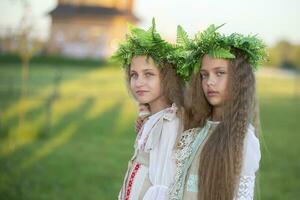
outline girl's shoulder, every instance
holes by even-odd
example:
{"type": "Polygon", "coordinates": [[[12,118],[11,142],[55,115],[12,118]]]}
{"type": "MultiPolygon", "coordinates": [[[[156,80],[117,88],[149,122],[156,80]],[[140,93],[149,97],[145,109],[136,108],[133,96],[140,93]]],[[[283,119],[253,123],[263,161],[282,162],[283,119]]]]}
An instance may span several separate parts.
{"type": "Polygon", "coordinates": [[[245,174],[251,174],[255,173],[258,169],[259,167],[259,163],[261,158],[260,145],[259,140],[255,133],[255,129],[251,123],[248,127],[244,142],[243,159],[242,173],[245,174]]]}
{"type": "Polygon", "coordinates": [[[180,135],[179,142],[177,146],[178,149],[182,149],[188,146],[189,146],[194,142],[197,135],[200,130],[200,128],[196,127],[198,128],[194,128],[186,130],[180,135]]]}
{"type": "Polygon", "coordinates": [[[247,131],[247,133],[245,139],[245,143],[248,148],[254,152],[252,153],[260,153],[260,145],[258,137],[256,135],[254,126],[251,124],[249,124],[247,131]]]}
{"type": "Polygon", "coordinates": [[[179,110],[175,103],[173,103],[171,107],[165,109],[164,112],[163,116],[162,117],[167,120],[170,121],[177,120],[179,119],[178,114],[179,110]]]}

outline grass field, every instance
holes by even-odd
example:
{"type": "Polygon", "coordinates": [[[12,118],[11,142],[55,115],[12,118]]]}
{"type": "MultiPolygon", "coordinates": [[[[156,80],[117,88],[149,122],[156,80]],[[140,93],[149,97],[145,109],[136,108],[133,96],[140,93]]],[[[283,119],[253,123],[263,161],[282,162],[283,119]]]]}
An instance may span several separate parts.
{"type": "MultiPolygon", "coordinates": [[[[29,200],[76,199],[101,199],[105,200],[116,199],[127,166],[127,162],[133,150],[132,146],[135,135],[133,131],[133,124],[136,114],[135,104],[128,95],[121,70],[117,67],[110,66],[96,67],[79,67],[39,65],[31,65],[30,70],[30,75],[27,98],[20,100],[21,80],[21,67],[13,63],[0,66],[0,199],[15,200],[25,199],[29,200]],[[26,113],[24,122],[20,125],[19,120],[20,112],[26,113]]],[[[300,195],[300,164],[298,143],[300,139],[300,93],[297,98],[296,84],[300,87],[293,77],[285,76],[266,76],[258,75],[258,89],[260,101],[262,132],[262,157],[259,181],[261,199],[283,200],[298,199],[300,195]]]]}

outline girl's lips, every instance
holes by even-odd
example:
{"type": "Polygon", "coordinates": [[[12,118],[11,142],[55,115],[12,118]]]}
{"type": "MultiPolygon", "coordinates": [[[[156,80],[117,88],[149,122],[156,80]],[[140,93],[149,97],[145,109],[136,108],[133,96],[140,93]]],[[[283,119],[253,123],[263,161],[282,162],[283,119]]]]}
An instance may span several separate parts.
{"type": "Polygon", "coordinates": [[[208,97],[212,97],[218,95],[218,92],[214,91],[208,91],[208,94],[207,92],[208,97]]]}
{"type": "Polygon", "coordinates": [[[136,94],[139,96],[143,96],[147,91],[143,90],[139,90],[135,92],[137,93],[136,94]]]}

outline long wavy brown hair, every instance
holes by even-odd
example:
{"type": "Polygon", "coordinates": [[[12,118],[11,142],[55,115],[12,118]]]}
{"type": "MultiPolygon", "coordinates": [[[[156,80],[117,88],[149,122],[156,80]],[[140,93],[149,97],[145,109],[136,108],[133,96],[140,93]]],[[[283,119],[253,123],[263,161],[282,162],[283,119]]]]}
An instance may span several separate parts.
{"type": "MultiPolygon", "coordinates": [[[[254,116],[256,104],[255,95],[255,77],[251,66],[247,60],[239,50],[233,50],[236,58],[231,60],[229,68],[229,80],[227,90],[228,90],[229,98],[224,104],[223,116],[221,121],[211,134],[204,145],[200,155],[199,176],[199,199],[204,200],[233,200],[241,171],[243,144],[244,140],[249,124],[256,120],[257,116],[254,116]]],[[[212,115],[212,108],[206,99],[202,88],[201,77],[197,72],[192,78],[189,88],[189,92],[186,107],[185,129],[203,126],[208,118],[212,115]]]]}
{"type": "MultiPolygon", "coordinates": [[[[160,72],[160,75],[162,92],[168,104],[170,104],[175,103],[179,110],[178,114],[182,114],[183,110],[184,98],[184,88],[185,84],[183,80],[177,75],[176,71],[175,66],[167,62],[163,62],[163,63],[157,66],[160,72]]],[[[126,82],[128,90],[132,96],[132,92],[130,88],[130,65],[129,67],[125,69],[126,82]]],[[[149,59],[153,59],[150,57],[146,58],[149,59]]]]}

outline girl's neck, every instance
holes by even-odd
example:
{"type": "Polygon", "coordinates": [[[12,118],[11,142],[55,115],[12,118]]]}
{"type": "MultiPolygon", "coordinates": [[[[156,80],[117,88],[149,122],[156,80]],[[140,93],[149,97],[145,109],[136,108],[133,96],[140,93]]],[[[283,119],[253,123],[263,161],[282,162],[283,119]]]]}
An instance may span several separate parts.
{"type": "Polygon", "coordinates": [[[212,114],[211,119],[213,121],[222,121],[223,116],[224,114],[223,110],[224,110],[223,106],[214,106],[212,110],[212,114]]]}
{"type": "Polygon", "coordinates": [[[152,115],[166,108],[170,107],[170,106],[167,102],[162,100],[159,100],[151,103],[149,103],[151,115],[152,115]]]}

